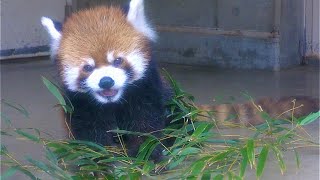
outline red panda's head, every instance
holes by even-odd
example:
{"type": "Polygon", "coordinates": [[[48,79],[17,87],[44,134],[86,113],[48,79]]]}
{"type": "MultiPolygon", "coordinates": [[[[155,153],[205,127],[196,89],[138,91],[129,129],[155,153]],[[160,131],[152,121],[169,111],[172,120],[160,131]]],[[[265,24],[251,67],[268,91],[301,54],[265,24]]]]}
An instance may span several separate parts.
{"type": "Polygon", "coordinates": [[[146,21],[144,10],[143,0],[131,0],[128,11],[124,12],[122,8],[118,7],[99,7],[81,11],[70,16],[63,25],[60,31],[51,19],[44,17],[40,20],[51,36],[51,51],[60,69],[60,75],[64,84],[68,90],[75,92],[81,92],[90,93],[99,103],[107,103],[119,101],[127,85],[143,78],[150,60],[150,56],[149,41],[155,40],[155,34],[153,30],[146,21]]]}

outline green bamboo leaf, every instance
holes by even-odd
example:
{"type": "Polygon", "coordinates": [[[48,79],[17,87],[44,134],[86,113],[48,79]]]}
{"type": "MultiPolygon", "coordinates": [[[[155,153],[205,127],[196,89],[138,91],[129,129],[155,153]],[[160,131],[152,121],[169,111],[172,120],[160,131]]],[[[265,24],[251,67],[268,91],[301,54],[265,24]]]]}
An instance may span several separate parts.
{"type": "Polygon", "coordinates": [[[151,152],[155,149],[154,148],[159,144],[158,140],[157,140],[153,138],[150,138],[146,139],[144,143],[141,145],[140,145],[137,158],[137,159],[141,160],[150,158],[147,156],[152,153],[151,152]]]}
{"type": "Polygon", "coordinates": [[[208,180],[212,179],[212,177],[211,179],[212,175],[209,171],[209,173],[205,173],[202,175],[201,180],[208,180]]]}
{"type": "Polygon", "coordinates": [[[53,142],[49,142],[46,146],[54,149],[54,153],[62,152],[66,153],[67,151],[67,153],[71,151],[73,148],[69,145],[65,143],[53,142]]]}
{"type": "Polygon", "coordinates": [[[178,166],[179,165],[185,160],[186,156],[180,156],[176,161],[174,157],[173,159],[170,163],[170,164],[167,165],[168,169],[171,170],[178,166]]]}
{"type": "Polygon", "coordinates": [[[248,162],[248,157],[247,148],[242,148],[244,149],[241,149],[242,160],[240,166],[240,170],[239,175],[242,179],[244,177],[248,162]]]}
{"type": "Polygon", "coordinates": [[[207,143],[222,144],[227,144],[234,145],[239,143],[241,141],[237,139],[228,140],[226,139],[210,139],[205,141],[207,143]]]}
{"type": "Polygon", "coordinates": [[[100,151],[105,153],[108,154],[110,153],[102,146],[92,142],[79,140],[69,140],[71,141],[67,141],[72,145],[74,144],[81,145],[85,145],[91,148],[94,148],[100,150],[100,151]]]}
{"type": "Polygon", "coordinates": [[[46,148],[46,156],[49,161],[56,165],[58,164],[58,159],[56,155],[48,148],[46,148]]]}
{"type": "Polygon", "coordinates": [[[316,112],[318,113],[312,113],[300,121],[299,120],[298,124],[304,126],[302,125],[307,125],[313,122],[319,118],[320,116],[320,111],[316,112]]]}
{"type": "Polygon", "coordinates": [[[80,157],[81,157],[82,153],[78,152],[75,152],[71,153],[63,157],[63,160],[66,161],[72,161],[80,157]]]}
{"type": "Polygon", "coordinates": [[[129,173],[129,179],[132,180],[140,180],[141,178],[141,174],[137,172],[133,172],[135,173],[129,173]]]}
{"type": "Polygon", "coordinates": [[[280,167],[281,172],[283,175],[286,170],[286,166],[284,162],[283,156],[280,150],[276,147],[272,147],[272,149],[275,155],[277,160],[280,167]]]}
{"type": "Polygon", "coordinates": [[[274,134],[276,134],[284,131],[288,131],[291,130],[285,127],[274,127],[273,131],[270,131],[274,134]]]}
{"type": "Polygon", "coordinates": [[[232,151],[228,150],[226,151],[224,151],[216,153],[216,155],[214,155],[212,154],[210,159],[209,160],[210,163],[213,163],[218,162],[222,160],[227,159],[229,154],[233,151],[231,150],[232,151]],[[212,157],[213,155],[213,159],[212,157]]]}
{"type": "Polygon", "coordinates": [[[224,178],[225,177],[221,174],[219,174],[212,179],[214,180],[223,180],[224,178]]]}
{"type": "Polygon", "coordinates": [[[44,163],[40,161],[32,159],[31,157],[26,157],[26,160],[38,168],[47,173],[50,172],[50,168],[44,163]]]}
{"type": "Polygon", "coordinates": [[[1,155],[8,154],[9,153],[5,145],[1,144],[1,155]]]}
{"type": "Polygon", "coordinates": [[[170,83],[173,88],[174,91],[176,95],[178,95],[182,93],[183,93],[183,92],[177,83],[167,71],[163,68],[164,69],[162,69],[167,80],[169,80],[170,83]]]}
{"type": "Polygon", "coordinates": [[[96,172],[100,170],[99,167],[100,166],[94,165],[84,165],[86,166],[81,166],[80,169],[82,171],[96,172]]]}
{"type": "Polygon", "coordinates": [[[149,161],[150,162],[145,163],[143,167],[142,171],[144,175],[147,174],[151,173],[149,172],[155,169],[155,164],[154,163],[149,161]]]}
{"type": "Polygon", "coordinates": [[[136,159],[129,157],[109,157],[111,158],[100,160],[99,159],[98,163],[109,163],[113,162],[128,161],[132,161],[136,159]]]}
{"type": "Polygon", "coordinates": [[[11,126],[12,124],[11,119],[2,113],[0,111],[0,114],[1,120],[5,120],[3,121],[7,124],[5,125],[11,126]]]}
{"type": "Polygon", "coordinates": [[[15,168],[20,172],[27,176],[32,180],[39,180],[39,178],[35,177],[31,172],[21,167],[16,166],[15,168]]]}
{"type": "Polygon", "coordinates": [[[294,150],[296,163],[297,164],[297,168],[300,169],[301,162],[299,153],[298,152],[295,148],[294,150]]]}
{"type": "Polygon", "coordinates": [[[150,133],[132,132],[134,131],[119,130],[117,129],[115,130],[110,130],[106,132],[110,132],[119,134],[134,135],[140,136],[151,137],[155,139],[157,139],[156,136],[155,136],[150,133]]]}
{"type": "Polygon", "coordinates": [[[207,164],[205,161],[195,161],[197,162],[193,163],[190,169],[190,175],[197,175],[197,176],[202,173],[205,168],[206,168],[207,164]]]}
{"type": "Polygon", "coordinates": [[[50,92],[56,97],[60,105],[61,105],[65,112],[68,112],[66,107],[67,105],[65,100],[59,89],[58,89],[56,85],[55,85],[50,81],[46,78],[44,77],[42,77],[42,80],[45,85],[50,92]]]}
{"type": "Polygon", "coordinates": [[[196,128],[194,132],[191,137],[199,137],[202,133],[206,132],[212,128],[214,126],[211,124],[207,123],[203,123],[201,124],[197,127],[196,128]]]}
{"type": "Polygon", "coordinates": [[[254,145],[254,141],[253,139],[249,139],[247,142],[247,150],[248,160],[250,164],[250,166],[252,169],[254,165],[255,167],[255,158],[254,145]]]}
{"type": "Polygon", "coordinates": [[[187,108],[182,104],[175,99],[172,99],[172,100],[175,104],[176,105],[180,108],[180,111],[181,109],[184,113],[188,113],[189,112],[187,108]]]}
{"type": "Polygon", "coordinates": [[[197,154],[201,152],[201,149],[193,147],[188,147],[180,151],[179,155],[182,156],[186,156],[194,154],[197,154]]]}
{"type": "Polygon", "coordinates": [[[231,180],[242,180],[244,179],[240,177],[235,174],[231,171],[229,171],[228,174],[228,179],[231,180]]]}
{"type": "Polygon", "coordinates": [[[7,100],[2,99],[1,102],[3,104],[16,110],[22,114],[27,118],[30,118],[29,113],[23,106],[19,104],[15,104],[10,102],[5,101],[7,100]]]}
{"type": "Polygon", "coordinates": [[[257,163],[256,173],[258,178],[260,178],[262,174],[265,167],[266,162],[269,151],[269,146],[267,145],[265,145],[261,151],[259,155],[258,164],[257,163]]]}
{"type": "Polygon", "coordinates": [[[15,167],[11,167],[8,169],[2,174],[1,173],[1,178],[0,179],[3,180],[10,178],[12,176],[18,171],[16,167],[14,166],[15,167]]]}
{"type": "Polygon", "coordinates": [[[40,138],[33,135],[29,133],[23,131],[19,129],[16,129],[15,132],[20,135],[34,142],[40,143],[38,142],[40,142],[40,138]]]}

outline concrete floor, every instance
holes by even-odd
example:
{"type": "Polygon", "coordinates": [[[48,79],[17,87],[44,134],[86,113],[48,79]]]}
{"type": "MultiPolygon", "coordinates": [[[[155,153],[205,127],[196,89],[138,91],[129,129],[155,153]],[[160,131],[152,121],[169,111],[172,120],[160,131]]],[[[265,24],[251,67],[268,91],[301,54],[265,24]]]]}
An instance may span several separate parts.
{"type": "MultiPolygon", "coordinates": [[[[244,100],[240,92],[246,92],[255,98],[267,96],[304,95],[308,95],[314,97],[319,97],[319,64],[293,68],[279,72],[263,71],[240,71],[217,69],[210,67],[196,67],[167,64],[162,65],[182,86],[187,91],[195,95],[198,103],[212,103],[215,99],[221,102],[226,102],[230,100],[230,96],[235,97],[239,101],[244,100]]],[[[59,110],[53,107],[57,102],[53,96],[47,91],[41,80],[41,75],[54,80],[57,76],[54,67],[47,57],[21,60],[15,60],[9,63],[6,62],[1,64],[1,99],[20,104],[30,112],[30,118],[26,119],[22,115],[7,107],[1,106],[1,112],[11,118],[15,127],[26,128],[31,127],[40,129],[52,135],[56,138],[62,138],[65,136],[60,119],[59,110]]],[[[307,180],[319,179],[319,148],[309,148],[301,150],[302,169],[298,170],[296,169],[294,157],[292,153],[288,153],[286,160],[288,171],[282,177],[276,164],[271,158],[262,179],[285,179],[289,180],[296,179],[309,179],[307,180]]],[[[3,144],[8,145],[10,151],[15,153],[18,158],[22,158],[28,155],[39,159],[43,154],[40,146],[10,139],[2,137],[1,139],[3,144]]],[[[317,141],[319,141],[319,123],[316,122],[306,128],[311,135],[317,141]]],[[[247,179],[255,179],[254,172],[250,172],[247,179]]],[[[12,179],[25,179],[24,176],[17,175],[12,179]]],[[[0,124],[4,127],[3,120],[0,124]]]]}

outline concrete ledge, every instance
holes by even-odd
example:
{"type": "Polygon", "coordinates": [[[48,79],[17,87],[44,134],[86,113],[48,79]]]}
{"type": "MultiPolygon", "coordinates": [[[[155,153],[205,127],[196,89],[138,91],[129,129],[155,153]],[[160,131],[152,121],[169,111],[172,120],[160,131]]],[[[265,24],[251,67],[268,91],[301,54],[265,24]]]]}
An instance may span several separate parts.
{"type": "Polygon", "coordinates": [[[14,49],[10,49],[0,50],[0,60],[7,59],[23,58],[39,56],[45,56],[49,55],[50,47],[48,46],[38,46],[36,47],[27,47],[14,49]]]}
{"type": "Polygon", "coordinates": [[[247,37],[258,38],[278,38],[279,36],[280,35],[276,32],[261,32],[257,31],[241,30],[232,30],[228,31],[215,28],[194,27],[185,26],[173,27],[175,26],[157,26],[156,29],[160,32],[167,32],[186,33],[190,33],[208,35],[216,35],[235,36],[247,37]]]}

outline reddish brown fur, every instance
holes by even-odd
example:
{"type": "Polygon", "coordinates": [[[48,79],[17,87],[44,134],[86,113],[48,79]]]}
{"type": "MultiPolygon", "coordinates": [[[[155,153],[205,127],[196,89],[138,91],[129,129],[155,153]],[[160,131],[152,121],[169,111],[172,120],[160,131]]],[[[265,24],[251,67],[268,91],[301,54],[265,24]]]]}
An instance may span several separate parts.
{"type": "Polygon", "coordinates": [[[264,123],[265,121],[261,116],[261,111],[268,113],[272,118],[285,119],[292,120],[292,115],[297,118],[307,115],[312,112],[316,112],[319,111],[319,99],[304,96],[300,96],[296,97],[285,97],[277,99],[273,98],[266,98],[260,99],[254,102],[248,102],[241,104],[226,104],[211,106],[207,105],[203,105],[197,106],[201,109],[214,112],[214,119],[219,123],[229,119],[230,121],[230,115],[237,116],[231,122],[239,123],[248,126],[252,125],[256,125],[264,123]]]}
{"type": "Polygon", "coordinates": [[[83,62],[83,58],[87,58],[90,57],[94,59],[97,67],[108,64],[106,57],[108,52],[114,51],[115,57],[119,53],[129,53],[137,49],[144,53],[145,53],[146,59],[150,59],[149,56],[150,56],[146,37],[134,29],[127,21],[125,15],[119,7],[100,7],[91,9],[74,13],[64,24],[62,31],[62,37],[58,51],[57,56],[59,60],[59,64],[63,66],[66,65],[79,67],[83,62]]]}

